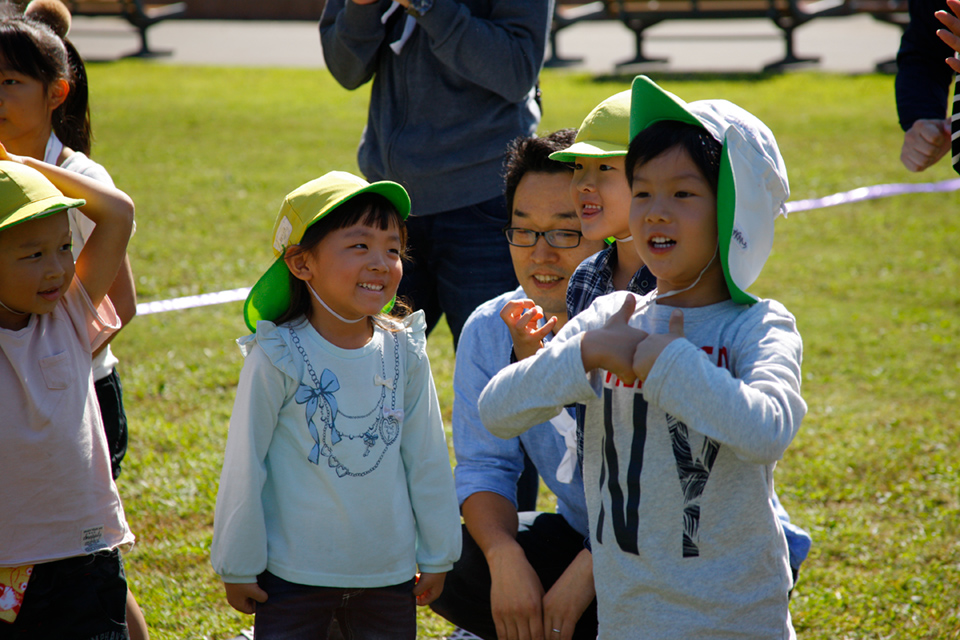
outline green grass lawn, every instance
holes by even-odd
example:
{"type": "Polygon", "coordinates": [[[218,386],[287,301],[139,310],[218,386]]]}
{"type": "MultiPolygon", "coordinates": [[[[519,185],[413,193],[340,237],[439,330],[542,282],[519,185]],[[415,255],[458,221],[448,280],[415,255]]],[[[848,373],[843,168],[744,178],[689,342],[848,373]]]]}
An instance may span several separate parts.
{"type": "MultiPolygon", "coordinates": [[[[797,317],[805,341],[804,394],[810,408],[797,439],[778,468],[778,492],[794,520],[812,533],[815,543],[792,599],[793,622],[802,638],[960,638],[960,566],[957,387],[960,376],[960,198],[956,193],[904,196],[801,213],[779,221],[775,249],[754,291],[783,301],[797,317]]],[[[282,196],[300,184],[333,168],[356,171],[355,146],[365,120],[367,89],[347,93],[323,71],[176,67],[131,61],[89,67],[96,142],[93,153],[137,203],[138,230],[129,249],[142,302],[252,285],[271,259],[269,234],[282,196]]],[[[115,341],[132,436],[119,487],[138,544],[127,556],[129,578],[156,639],[228,638],[253,621],[229,609],[208,559],[219,470],[241,357],[233,341],[245,332],[238,303],[138,317],[115,341]]],[[[898,162],[901,137],[895,114],[892,76],[801,75],[658,77],[664,86],[687,100],[726,97],[759,115],[777,135],[790,174],[794,200],[885,182],[923,182],[953,177],[945,162],[923,175],[909,174],[898,162]]],[[[586,76],[544,72],[544,131],[573,126],[602,98],[629,87],[629,78],[594,79],[586,76]]],[[[431,336],[430,353],[445,419],[449,425],[453,355],[445,326],[431,336]]],[[[451,629],[441,619],[421,613],[421,636],[441,637],[451,629]]]]}

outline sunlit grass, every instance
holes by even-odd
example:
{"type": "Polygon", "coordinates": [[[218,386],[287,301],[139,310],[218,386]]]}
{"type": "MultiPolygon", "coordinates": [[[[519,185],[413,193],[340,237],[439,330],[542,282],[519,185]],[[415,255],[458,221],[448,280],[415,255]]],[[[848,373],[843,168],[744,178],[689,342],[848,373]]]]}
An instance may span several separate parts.
{"type": "MultiPolygon", "coordinates": [[[[957,384],[960,374],[960,198],[955,194],[908,196],[800,213],[778,222],[776,248],[754,290],[782,301],[796,316],[805,341],[804,394],[811,411],[777,472],[778,492],[795,521],[812,532],[814,545],[793,596],[792,613],[801,638],[960,638],[960,573],[957,384]]],[[[97,157],[137,202],[138,226],[130,251],[142,302],[251,285],[270,261],[269,233],[282,196],[301,183],[332,169],[356,171],[355,146],[365,120],[367,89],[346,93],[323,71],[168,67],[130,61],[90,67],[97,157]]],[[[229,609],[208,559],[214,504],[225,436],[241,359],[233,340],[245,333],[238,303],[137,318],[115,341],[132,436],[119,486],[138,545],[127,557],[130,582],[146,613],[154,638],[230,638],[253,621],[229,609]]],[[[662,77],[663,86],[688,100],[725,97],[760,115],[775,132],[787,161],[794,200],[878,183],[940,180],[952,177],[945,164],[921,175],[909,174],[898,163],[900,139],[890,77],[803,75],[662,77]]],[[[544,131],[573,126],[600,100],[629,86],[628,79],[597,79],[548,71],[543,77],[544,131]]],[[[445,326],[431,336],[429,351],[448,432],[452,395],[453,353],[445,326]]],[[[451,628],[433,615],[420,613],[421,636],[442,638],[451,628]]]]}

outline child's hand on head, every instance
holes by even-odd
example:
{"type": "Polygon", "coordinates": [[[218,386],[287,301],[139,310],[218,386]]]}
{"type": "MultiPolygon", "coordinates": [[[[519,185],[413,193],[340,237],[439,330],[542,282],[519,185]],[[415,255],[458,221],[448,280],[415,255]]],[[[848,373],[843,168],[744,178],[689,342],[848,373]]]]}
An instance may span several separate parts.
{"type": "Polygon", "coordinates": [[[19,156],[9,153],[5,147],[1,142],[0,145],[0,160],[6,161],[10,161],[14,162],[23,163],[23,159],[19,156]]]}
{"type": "Polygon", "coordinates": [[[501,311],[500,316],[509,329],[514,346],[514,351],[518,361],[535,354],[543,345],[543,338],[550,333],[557,322],[557,318],[553,316],[544,323],[542,327],[538,327],[538,321],[544,318],[543,310],[530,299],[522,299],[507,302],[501,311]]]}
{"type": "Polygon", "coordinates": [[[413,594],[416,598],[417,605],[422,606],[427,606],[437,599],[442,594],[445,578],[445,573],[419,573],[416,584],[413,590],[413,594]]]}
{"type": "Polygon", "coordinates": [[[632,294],[627,296],[622,306],[607,322],[602,328],[591,330],[585,333],[581,343],[581,356],[585,371],[589,372],[596,369],[603,369],[616,375],[625,385],[631,385],[636,379],[633,368],[633,355],[640,343],[649,336],[646,332],[629,326],[629,321],[635,309],[636,299],[632,294]]]}
{"type": "Polygon", "coordinates": [[[637,345],[633,358],[633,373],[641,380],[645,380],[657,359],[668,344],[677,339],[684,337],[684,326],[683,313],[680,309],[676,309],[672,312],[669,322],[669,331],[665,334],[651,334],[637,345]]]}
{"type": "Polygon", "coordinates": [[[256,583],[224,583],[228,603],[236,610],[248,614],[255,614],[256,603],[263,603],[267,601],[269,595],[256,583]]]}

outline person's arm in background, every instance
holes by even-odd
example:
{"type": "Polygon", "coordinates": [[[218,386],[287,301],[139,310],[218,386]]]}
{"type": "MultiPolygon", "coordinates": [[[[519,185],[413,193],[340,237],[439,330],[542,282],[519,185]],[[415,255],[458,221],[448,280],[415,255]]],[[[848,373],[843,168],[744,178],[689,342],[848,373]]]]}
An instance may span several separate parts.
{"type": "MultiPolygon", "coordinates": [[[[121,322],[121,327],[125,327],[136,315],[137,298],[134,279],[128,256],[125,256],[115,279],[108,292],[109,297],[121,322]]],[[[111,334],[96,351],[93,355],[97,355],[115,338],[119,331],[111,334]]]]}
{"type": "Polygon", "coordinates": [[[937,162],[950,148],[950,129],[947,114],[947,100],[952,79],[952,71],[943,61],[952,55],[952,49],[935,36],[940,25],[934,13],[947,7],[944,0],[909,0],[910,23],[904,33],[897,57],[896,98],[900,124],[905,133],[900,160],[910,171],[923,171],[937,162]]]}
{"type": "Polygon", "coordinates": [[[386,28],[381,22],[381,17],[390,5],[390,1],[378,0],[328,0],[324,8],[319,25],[321,42],[325,64],[337,82],[349,90],[356,89],[372,79],[377,67],[380,48],[386,34],[386,28]]]}
{"type": "MultiPolygon", "coordinates": [[[[121,330],[135,317],[137,301],[135,283],[128,255],[125,255],[123,262],[107,295],[113,304],[118,317],[121,321],[121,330]]],[[[78,163],[74,162],[78,156],[73,156],[73,161],[63,162],[63,168],[80,174],[115,188],[114,180],[103,166],[89,160],[78,163]]],[[[83,242],[74,247],[74,255],[78,256],[80,248],[95,228],[95,224],[90,219],[72,209],[70,213],[71,227],[75,228],[83,242]]],[[[110,335],[92,355],[97,355],[119,334],[120,329],[110,335]]]]}
{"type": "MultiPolygon", "coordinates": [[[[553,0],[540,0],[533,2],[520,2],[516,0],[496,0],[488,17],[473,16],[468,5],[457,0],[434,0],[433,6],[417,22],[429,35],[431,47],[438,60],[472,83],[485,88],[512,102],[521,101],[536,83],[544,59],[546,43],[553,14],[553,0]]],[[[398,0],[404,6],[409,6],[409,0],[398,0]]]]}

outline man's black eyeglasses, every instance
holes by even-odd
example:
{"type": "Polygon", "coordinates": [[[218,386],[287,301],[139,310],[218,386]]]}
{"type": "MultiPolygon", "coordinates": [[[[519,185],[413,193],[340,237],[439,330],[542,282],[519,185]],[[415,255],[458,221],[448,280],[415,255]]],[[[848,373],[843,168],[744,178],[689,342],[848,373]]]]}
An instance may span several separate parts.
{"type": "Polygon", "coordinates": [[[577,230],[561,229],[554,229],[544,232],[518,227],[512,227],[504,229],[508,244],[520,247],[533,247],[542,235],[551,247],[563,249],[578,247],[583,233],[577,230]]]}

